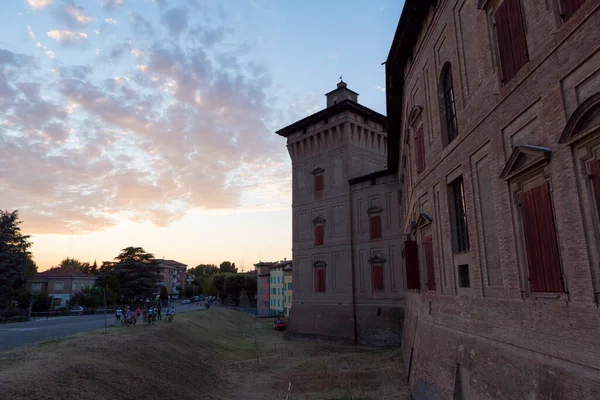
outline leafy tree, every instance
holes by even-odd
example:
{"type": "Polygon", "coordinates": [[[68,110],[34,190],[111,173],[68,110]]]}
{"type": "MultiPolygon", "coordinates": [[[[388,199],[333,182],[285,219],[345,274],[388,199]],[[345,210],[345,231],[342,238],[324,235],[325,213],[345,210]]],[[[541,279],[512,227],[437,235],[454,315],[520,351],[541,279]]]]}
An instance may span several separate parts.
{"type": "Polygon", "coordinates": [[[72,258],[67,257],[60,262],[59,267],[64,268],[72,269],[83,273],[91,273],[91,268],[90,264],[86,262],[82,262],[78,259],[72,258]]]}
{"type": "Polygon", "coordinates": [[[219,272],[222,273],[237,273],[237,268],[235,267],[235,263],[231,263],[230,261],[225,261],[221,263],[219,267],[219,272]]]}
{"type": "Polygon", "coordinates": [[[212,282],[213,290],[216,294],[220,298],[222,302],[224,302],[226,298],[225,287],[225,280],[228,275],[227,273],[220,273],[213,276],[212,277],[212,282]]]}
{"type": "Polygon", "coordinates": [[[114,267],[114,272],[118,278],[120,283],[121,296],[128,301],[142,300],[155,294],[157,288],[157,284],[161,277],[158,271],[158,262],[151,253],[147,253],[142,247],[129,247],[122,250],[120,254],[115,259],[117,262],[114,267]]]}
{"type": "Polygon", "coordinates": [[[106,286],[107,290],[109,290],[115,295],[116,299],[116,301],[119,301],[121,297],[121,293],[120,282],[116,274],[112,274],[108,279],[105,286],[106,286]]]}
{"type": "Polygon", "coordinates": [[[90,273],[96,275],[98,274],[98,266],[96,260],[94,260],[94,262],[90,268],[89,274],[90,273]]]}
{"type": "Polygon", "coordinates": [[[115,266],[116,262],[107,261],[103,261],[101,266],[97,269],[97,273],[98,279],[95,285],[104,287],[106,285],[107,281],[114,273],[115,266]]]}
{"type": "Polygon", "coordinates": [[[219,272],[219,268],[216,265],[212,264],[200,264],[196,266],[196,267],[188,269],[187,272],[192,274],[197,278],[203,279],[206,276],[211,276],[219,272]]]}
{"type": "Polygon", "coordinates": [[[213,296],[217,295],[217,292],[213,285],[213,280],[214,276],[208,276],[210,277],[206,277],[201,280],[202,293],[208,296],[213,296]]]}
{"type": "Polygon", "coordinates": [[[51,299],[48,293],[46,292],[41,292],[33,295],[33,304],[32,311],[35,312],[40,312],[49,311],[51,306],[51,299]]]}
{"type": "Polygon", "coordinates": [[[29,239],[30,235],[22,235],[20,227],[21,221],[19,220],[18,211],[9,212],[0,210],[0,293],[5,294],[9,288],[18,289],[24,286],[28,275],[35,272],[37,268],[31,258],[31,254],[29,250],[32,244],[29,239]]]}
{"type": "Polygon", "coordinates": [[[162,303],[163,301],[163,303],[167,302],[168,298],[168,292],[166,287],[164,286],[162,286],[160,292],[159,297],[162,303]]]}

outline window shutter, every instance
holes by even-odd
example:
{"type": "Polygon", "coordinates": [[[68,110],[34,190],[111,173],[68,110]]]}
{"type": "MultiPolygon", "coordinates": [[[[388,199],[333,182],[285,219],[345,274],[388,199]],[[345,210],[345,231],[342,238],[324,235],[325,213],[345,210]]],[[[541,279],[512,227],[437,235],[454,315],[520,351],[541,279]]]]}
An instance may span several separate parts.
{"type": "Polygon", "coordinates": [[[595,161],[590,164],[590,169],[591,175],[590,177],[595,200],[596,204],[596,208],[599,216],[600,216],[600,161],[595,161]]]}
{"type": "Polygon", "coordinates": [[[322,245],[324,242],[324,226],[322,225],[316,225],[315,228],[315,245],[322,245]]]}
{"type": "Polygon", "coordinates": [[[503,2],[498,9],[495,15],[495,20],[497,37],[500,60],[502,76],[502,80],[505,84],[515,75],[513,58],[509,24],[508,19],[507,2],[503,2]]]}
{"type": "Polygon", "coordinates": [[[372,266],[372,270],[373,290],[376,291],[383,291],[384,289],[384,282],[383,265],[379,264],[373,264],[372,266]]]}
{"type": "Polygon", "coordinates": [[[566,21],[578,10],[576,9],[580,8],[585,2],[585,0],[561,0],[561,16],[565,22],[566,21]]]}
{"type": "Polygon", "coordinates": [[[323,268],[320,268],[316,269],[316,291],[319,292],[324,292],[325,290],[325,271],[323,268]]]}
{"type": "Polygon", "coordinates": [[[520,194],[519,198],[526,249],[530,283],[532,292],[563,292],[563,288],[558,249],[551,201],[548,184],[546,184],[520,194]]]}
{"type": "Polygon", "coordinates": [[[405,243],[405,256],[406,264],[407,286],[408,289],[420,289],[420,279],[418,259],[418,247],[416,242],[407,240],[405,243]]]}
{"type": "Polygon", "coordinates": [[[498,40],[503,76],[503,82],[506,83],[512,79],[528,60],[528,55],[525,31],[521,9],[521,0],[504,0],[496,12],[496,23],[498,40]]]}
{"type": "Polygon", "coordinates": [[[315,176],[315,191],[318,191],[323,190],[324,185],[323,174],[318,174],[316,175],[315,176]]]}
{"type": "Polygon", "coordinates": [[[435,273],[434,267],[433,250],[432,235],[426,236],[423,240],[423,245],[424,253],[427,275],[427,285],[429,290],[436,290],[435,273]]]}
{"type": "Polygon", "coordinates": [[[381,237],[381,219],[380,215],[374,215],[370,217],[371,233],[371,239],[376,239],[381,237]]]}

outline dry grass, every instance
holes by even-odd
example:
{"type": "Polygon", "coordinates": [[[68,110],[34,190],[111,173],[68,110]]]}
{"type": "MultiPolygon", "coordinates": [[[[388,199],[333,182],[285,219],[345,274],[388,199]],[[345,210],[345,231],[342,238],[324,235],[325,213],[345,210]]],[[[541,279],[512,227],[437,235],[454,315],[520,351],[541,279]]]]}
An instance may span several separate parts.
{"type": "Polygon", "coordinates": [[[282,334],[271,330],[271,321],[255,319],[239,312],[216,308],[205,311],[177,315],[174,324],[161,323],[155,326],[115,327],[105,335],[103,331],[92,332],[7,353],[0,353],[0,399],[198,399],[285,399],[291,382],[290,400],[305,399],[359,399],[408,399],[408,393],[402,383],[404,374],[399,349],[380,350],[361,347],[332,346],[307,342],[284,340],[282,334]]]}

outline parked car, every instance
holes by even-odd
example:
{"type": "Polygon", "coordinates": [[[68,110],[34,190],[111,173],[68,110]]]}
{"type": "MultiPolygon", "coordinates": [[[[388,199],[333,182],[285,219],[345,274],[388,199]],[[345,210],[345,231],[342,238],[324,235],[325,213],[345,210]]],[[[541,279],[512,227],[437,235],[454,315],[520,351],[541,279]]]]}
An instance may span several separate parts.
{"type": "Polygon", "coordinates": [[[185,304],[189,304],[191,303],[189,299],[184,299],[180,301],[180,304],[184,305],[185,304]]]}
{"type": "Polygon", "coordinates": [[[200,296],[194,296],[193,299],[194,302],[197,302],[201,300],[200,296]]]}
{"type": "Polygon", "coordinates": [[[278,331],[285,331],[287,325],[285,319],[281,318],[277,318],[274,323],[273,328],[278,331]]]}
{"type": "Polygon", "coordinates": [[[71,314],[72,313],[77,313],[82,314],[85,309],[85,307],[83,306],[74,306],[69,310],[71,314]]]}

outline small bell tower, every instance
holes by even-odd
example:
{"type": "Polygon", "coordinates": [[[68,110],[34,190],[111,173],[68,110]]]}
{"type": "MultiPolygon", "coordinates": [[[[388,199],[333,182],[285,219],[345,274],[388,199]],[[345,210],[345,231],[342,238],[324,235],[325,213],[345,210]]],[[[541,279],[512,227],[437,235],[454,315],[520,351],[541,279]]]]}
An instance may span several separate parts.
{"type": "Polygon", "coordinates": [[[327,102],[327,107],[333,106],[346,100],[349,100],[357,103],[358,93],[348,89],[347,85],[340,76],[340,81],[337,85],[336,89],[326,94],[327,102]]]}

